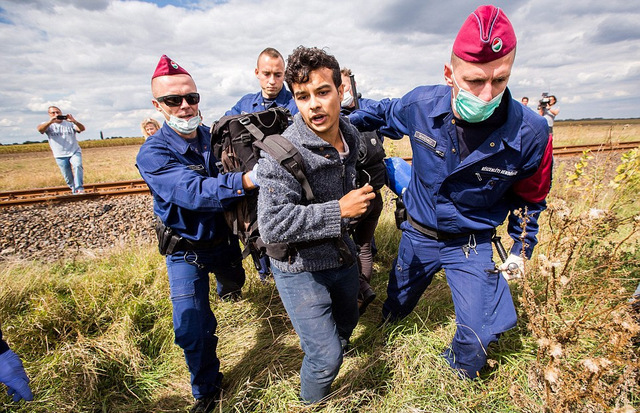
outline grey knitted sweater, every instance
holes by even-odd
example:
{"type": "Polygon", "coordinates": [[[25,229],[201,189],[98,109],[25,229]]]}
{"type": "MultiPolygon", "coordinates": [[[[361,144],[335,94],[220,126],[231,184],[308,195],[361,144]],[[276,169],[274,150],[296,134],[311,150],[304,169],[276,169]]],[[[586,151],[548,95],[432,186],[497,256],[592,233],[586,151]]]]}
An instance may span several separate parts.
{"type": "MultiPolygon", "coordinates": [[[[316,200],[311,204],[306,201],[300,183],[271,156],[263,152],[256,172],[260,186],[258,201],[258,221],[261,237],[265,243],[291,243],[320,240],[342,236],[355,258],[355,245],[346,232],[349,219],[341,219],[340,214],[339,199],[354,188],[356,176],[355,165],[358,154],[358,132],[349,122],[347,118],[340,118],[339,127],[349,148],[349,155],[342,161],[337,150],[307,127],[300,114],[296,114],[293,123],[283,134],[300,152],[304,160],[307,178],[316,200]]],[[[343,264],[334,241],[327,242],[305,248],[297,248],[297,255],[288,262],[271,259],[273,265],[283,272],[297,273],[304,271],[319,271],[339,267],[343,264]]]]}

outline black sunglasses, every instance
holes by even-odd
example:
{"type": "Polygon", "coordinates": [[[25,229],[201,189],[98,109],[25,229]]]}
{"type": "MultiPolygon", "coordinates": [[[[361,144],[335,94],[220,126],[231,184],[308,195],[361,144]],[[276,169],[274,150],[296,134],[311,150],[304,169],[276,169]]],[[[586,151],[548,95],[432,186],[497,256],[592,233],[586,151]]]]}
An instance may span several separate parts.
{"type": "Polygon", "coordinates": [[[192,105],[198,104],[200,100],[200,96],[199,93],[190,93],[185,95],[168,95],[156,98],[157,102],[164,103],[170,107],[177,107],[181,105],[184,98],[186,100],[187,104],[192,105]]]}

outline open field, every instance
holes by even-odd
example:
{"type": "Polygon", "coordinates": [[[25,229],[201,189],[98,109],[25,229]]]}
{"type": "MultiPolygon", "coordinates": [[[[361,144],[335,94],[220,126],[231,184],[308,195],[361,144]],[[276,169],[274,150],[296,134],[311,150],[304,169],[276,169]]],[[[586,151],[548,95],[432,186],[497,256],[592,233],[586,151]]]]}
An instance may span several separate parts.
{"type": "MultiPolygon", "coordinates": [[[[261,284],[249,260],[244,261],[248,282],[238,303],[222,302],[212,293],[212,308],[218,320],[218,352],[225,378],[221,412],[332,412],[384,413],[453,412],[602,412],[631,413],[640,408],[640,349],[631,342],[640,332],[628,301],[640,278],[640,154],[638,150],[625,154],[594,154],[592,158],[562,159],[554,164],[554,185],[548,199],[548,210],[541,215],[540,243],[526,269],[526,279],[510,283],[519,318],[517,327],[504,334],[499,343],[488,349],[490,361],[480,380],[460,381],[439,355],[450,341],[456,326],[449,288],[443,273],[438,274],[413,313],[399,323],[378,327],[388,271],[395,256],[400,235],[394,224],[392,194],[385,192],[385,210],[376,232],[377,253],[372,284],[378,295],[359,323],[330,400],[325,406],[304,406],[297,399],[302,351],[273,283],[261,284]]],[[[85,254],[51,263],[38,260],[0,261],[0,316],[3,332],[13,349],[22,356],[36,399],[30,403],[16,404],[0,393],[0,412],[185,412],[191,404],[189,377],[181,350],[174,344],[166,267],[155,245],[133,241],[95,255],[85,254]]],[[[96,182],[137,177],[112,178],[120,169],[135,175],[134,159],[138,147],[85,150],[85,175],[94,164],[96,182]]],[[[60,175],[49,152],[0,158],[3,186],[32,175],[47,161],[52,166],[39,175],[44,183],[60,175]],[[5,168],[5,160],[14,159],[17,165],[28,165],[29,170],[5,168]]],[[[580,133],[597,136],[607,129],[585,132],[574,125],[566,132],[556,127],[556,142],[575,137],[580,133]]],[[[386,142],[389,155],[409,156],[407,140],[386,142]]],[[[92,216],[77,225],[94,226],[92,216]]],[[[634,135],[627,140],[640,140],[640,124],[634,135]]]]}
{"type": "MultiPolygon", "coordinates": [[[[65,185],[59,169],[50,151],[39,151],[37,152],[11,153],[12,154],[0,153],[0,191],[6,191],[22,189],[39,188],[65,185]]],[[[139,149],[140,145],[129,145],[127,146],[99,147],[82,149],[83,155],[84,179],[85,183],[93,183],[137,179],[141,179],[135,166],[135,158],[139,149]]]]}
{"type": "MultiPolygon", "coordinates": [[[[0,191],[47,187],[65,185],[46,142],[37,144],[0,146],[0,191]]],[[[140,178],[135,165],[135,157],[143,141],[142,138],[121,138],[104,140],[82,141],[85,182],[93,183],[135,179],[140,178]]],[[[615,142],[640,141],[640,119],[615,120],[563,121],[556,122],[553,143],[557,146],[600,143],[610,141],[615,142]]],[[[408,140],[404,139],[399,141],[386,140],[385,146],[389,156],[412,156],[408,140]]]]}

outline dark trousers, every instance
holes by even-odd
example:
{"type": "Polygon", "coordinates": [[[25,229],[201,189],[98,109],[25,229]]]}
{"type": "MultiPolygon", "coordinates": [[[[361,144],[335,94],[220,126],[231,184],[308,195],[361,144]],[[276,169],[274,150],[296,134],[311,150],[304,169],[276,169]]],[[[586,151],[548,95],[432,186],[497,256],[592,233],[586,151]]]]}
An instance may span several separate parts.
{"type": "Polygon", "coordinates": [[[435,273],[444,267],[447,281],[451,290],[455,311],[457,329],[450,347],[443,354],[453,368],[472,378],[477,377],[479,370],[485,365],[487,358],[487,348],[490,343],[498,340],[500,334],[516,325],[516,313],[507,281],[499,274],[488,272],[496,268],[492,258],[491,232],[487,231],[475,235],[476,248],[465,255],[461,246],[469,244],[469,236],[462,237],[447,241],[439,241],[426,236],[414,229],[406,220],[401,226],[403,232],[397,257],[390,272],[390,278],[388,286],[388,297],[383,306],[383,316],[391,320],[398,319],[406,316],[414,309],[422,295],[431,282],[435,273]]]}
{"type": "Polygon", "coordinates": [[[383,200],[380,191],[376,191],[376,196],[371,202],[366,212],[356,222],[353,230],[354,240],[359,249],[358,260],[360,271],[360,293],[364,293],[370,286],[373,269],[373,255],[372,250],[374,233],[378,224],[379,218],[383,209],[383,200]]]}
{"type": "Polygon", "coordinates": [[[242,257],[237,241],[204,251],[177,252],[166,257],[173,313],[173,324],[175,336],[175,343],[183,349],[186,361],[191,377],[192,394],[197,399],[219,392],[222,379],[219,360],[216,353],[216,348],[218,339],[216,335],[217,322],[209,303],[210,284],[209,274],[214,273],[218,286],[217,291],[220,296],[235,292],[239,292],[245,280],[245,274],[242,264],[242,257]]]}

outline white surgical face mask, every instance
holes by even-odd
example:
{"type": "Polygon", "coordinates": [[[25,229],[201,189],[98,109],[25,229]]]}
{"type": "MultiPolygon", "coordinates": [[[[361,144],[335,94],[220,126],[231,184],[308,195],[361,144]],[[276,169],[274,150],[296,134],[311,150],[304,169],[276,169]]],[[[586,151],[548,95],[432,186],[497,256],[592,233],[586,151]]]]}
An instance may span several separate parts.
{"type": "Polygon", "coordinates": [[[345,91],[344,94],[343,99],[341,103],[341,107],[345,108],[349,107],[353,104],[354,100],[354,98],[350,92],[351,91],[345,91]]]}
{"type": "Polygon", "coordinates": [[[459,86],[452,72],[452,79],[459,90],[454,99],[454,106],[456,111],[464,121],[471,123],[477,123],[485,120],[491,116],[500,103],[503,95],[504,91],[499,94],[489,101],[485,101],[459,86]]]}
{"type": "Polygon", "coordinates": [[[169,115],[169,119],[167,123],[171,128],[182,134],[186,135],[190,134],[195,131],[202,121],[202,118],[198,115],[195,116],[187,120],[170,115],[160,106],[161,109],[165,114],[169,115]]]}

